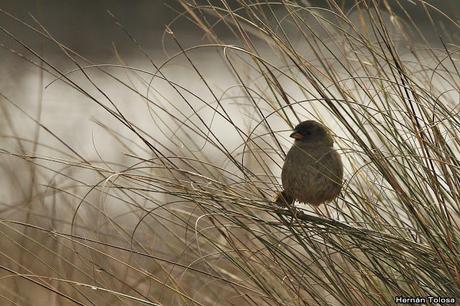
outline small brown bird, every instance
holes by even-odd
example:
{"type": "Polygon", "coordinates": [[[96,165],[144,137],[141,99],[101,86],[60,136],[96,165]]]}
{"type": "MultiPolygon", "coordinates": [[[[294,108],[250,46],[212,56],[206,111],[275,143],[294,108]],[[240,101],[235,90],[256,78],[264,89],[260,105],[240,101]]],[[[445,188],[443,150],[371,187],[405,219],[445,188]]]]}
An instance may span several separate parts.
{"type": "Polygon", "coordinates": [[[330,133],[326,127],[315,121],[310,120],[302,122],[295,127],[293,133],[289,136],[296,140],[287,154],[282,170],[281,178],[284,190],[277,196],[276,203],[279,205],[292,205],[295,200],[317,206],[323,203],[331,201],[337,197],[342,187],[343,171],[343,165],[339,154],[334,150],[333,145],[334,141],[330,133]]]}

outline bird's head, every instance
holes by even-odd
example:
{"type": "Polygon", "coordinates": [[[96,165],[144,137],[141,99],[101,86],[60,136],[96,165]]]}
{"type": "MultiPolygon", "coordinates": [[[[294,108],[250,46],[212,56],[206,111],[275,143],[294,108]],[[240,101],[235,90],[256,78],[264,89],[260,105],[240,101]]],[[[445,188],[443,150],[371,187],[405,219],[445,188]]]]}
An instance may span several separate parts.
{"type": "Polygon", "coordinates": [[[320,145],[325,145],[332,146],[334,141],[328,129],[320,123],[313,120],[308,120],[300,123],[294,128],[293,132],[290,137],[294,138],[296,142],[300,142],[309,144],[320,145]]]}

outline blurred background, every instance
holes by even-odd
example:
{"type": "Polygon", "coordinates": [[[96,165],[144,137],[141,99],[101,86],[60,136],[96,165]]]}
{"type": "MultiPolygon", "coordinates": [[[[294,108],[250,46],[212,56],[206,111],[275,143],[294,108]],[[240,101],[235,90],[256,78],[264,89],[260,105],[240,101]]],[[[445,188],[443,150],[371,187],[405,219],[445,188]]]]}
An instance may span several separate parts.
{"type": "MultiPolygon", "coordinates": [[[[157,65],[180,50],[169,34],[165,34],[166,24],[170,26],[182,48],[207,43],[206,37],[199,27],[182,15],[185,10],[177,1],[149,0],[126,1],[120,0],[90,1],[68,0],[25,1],[3,0],[0,5],[0,25],[4,30],[0,35],[0,91],[20,105],[37,105],[37,96],[40,87],[39,82],[45,82],[37,76],[42,73],[39,61],[16,40],[20,41],[55,65],[69,72],[76,67],[55,43],[37,34],[37,30],[45,30],[56,40],[92,62],[100,64],[120,64],[121,60],[138,68],[147,67],[151,68],[151,58],[157,65]],[[8,36],[4,31],[14,35],[14,39],[8,36]],[[122,28],[117,25],[118,21],[122,28]]],[[[431,46],[442,48],[442,44],[457,44],[460,38],[460,34],[449,20],[458,21],[460,17],[460,6],[453,1],[429,1],[417,3],[409,0],[396,0],[386,2],[398,18],[397,22],[404,24],[415,24],[431,46]]],[[[351,20],[356,22],[356,26],[366,26],[366,22],[355,9],[354,1],[331,1],[297,0],[298,4],[326,8],[337,5],[349,13],[351,20]]],[[[200,62],[217,83],[228,84],[228,75],[215,64],[210,65],[214,50],[204,49],[194,53],[196,62],[200,62]]],[[[63,100],[62,93],[55,89],[59,85],[49,87],[44,93],[47,108],[57,113],[58,117],[46,121],[54,123],[59,122],[59,106],[55,106],[53,101],[63,100]]],[[[233,35],[220,22],[215,28],[222,41],[238,44],[233,35]]],[[[287,21],[283,23],[283,29],[295,44],[298,33],[296,26],[287,21]]],[[[281,20],[286,14],[281,5],[270,5],[271,12],[281,20]]],[[[325,34],[310,16],[306,16],[306,22],[317,28],[320,35],[325,34]]],[[[420,36],[415,33],[409,33],[411,44],[417,45],[417,41],[422,42],[420,36]]],[[[186,76],[182,70],[174,76],[183,80],[189,80],[191,76],[186,76]]],[[[66,113],[75,107],[75,103],[67,103],[63,110],[66,113]]],[[[64,88],[67,101],[71,100],[73,94],[64,88]]],[[[238,7],[237,0],[228,1],[230,6],[238,7]]],[[[90,103],[85,112],[91,113],[90,109],[94,109],[94,105],[90,103]]],[[[395,25],[395,19],[388,17],[387,23],[395,25]]],[[[393,27],[395,37],[400,34],[398,28],[393,27]]],[[[184,59],[177,59],[173,64],[177,65],[184,59]]],[[[52,114],[45,112],[44,120],[52,114]]],[[[207,1],[193,1],[206,5],[207,1]]],[[[381,0],[380,8],[385,6],[381,0]]],[[[218,64],[222,62],[214,57],[218,64]]],[[[298,49],[304,48],[299,44],[298,49]]]]}
{"type": "MultiPolygon", "coordinates": [[[[80,1],[76,0],[61,1],[57,0],[27,1],[3,0],[0,8],[26,22],[32,22],[32,15],[61,42],[84,55],[99,56],[112,56],[112,43],[122,44],[126,47],[132,47],[124,35],[117,30],[112,17],[107,13],[109,9],[146,49],[159,49],[165,26],[185,10],[175,1],[153,0],[137,0],[133,1],[113,0],[80,1]]],[[[460,19],[460,6],[454,1],[426,1],[426,7],[409,0],[394,0],[389,2],[394,13],[407,22],[409,14],[425,35],[436,40],[442,29],[443,40],[454,42],[458,41],[460,33],[456,31],[448,31],[454,28],[443,15],[448,14],[448,18],[455,20],[460,19]],[[425,14],[429,9],[432,21],[425,14]],[[441,13],[437,13],[432,7],[437,8],[441,13]],[[438,28],[433,27],[433,21],[438,28]]],[[[21,25],[0,14],[0,24],[29,42],[33,46],[40,46],[40,39],[21,25]]],[[[173,25],[180,38],[186,40],[188,36],[198,34],[184,19],[180,19],[173,25]]],[[[309,5],[327,8],[332,2],[327,1],[303,0],[297,2],[309,5]]],[[[354,0],[334,2],[341,7],[352,12],[354,7],[354,0]]],[[[273,5],[274,10],[280,9],[279,14],[283,14],[278,5],[273,5]]],[[[236,0],[227,2],[236,6],[236,0]]]]}
{"type": "MultiPolygon", "coordinates": [[[[242,160],[242,136],[220,116],[214,116],[221,101],[236,127],[253,132],[258,142],[271,135],[260,129],[259,116],[271,116],[269,101],[276,101],[281,93],[269,90],[261,72],[246,54],[207,46],[193,49],[185,55],[175,56],[182,49],[210,42],[209,37],[188,15],[181,15],[187,9],[174,0],[106,0],[102,1],[60,0],[0,0],[0,206],[2,218],[33,224],[54,231],[84,234],[101,242],[112,241],[131,249],[130,235],[144,242],[149,254],[160,255],[175,263],[201,262],[201,250],[189,258],[187,239],[176,244],[176,238],[188,237],[190,228],[170,216],[171,212],[188,216],[189,212],[169,194],[149,193],[148,184],[145,198],[133,192],[134,196],[107,199],[112,182],[117,180],[117,172],[138,164],[137,158],[150,158],[154,154],[124,124],[110,116],[104,107],[118,107],[122,114],[164,152],[189,157],[197,155],[211,165],[217,165],[229,173],[238,173],[224,154],[195,134],[187,134],[181,123],[195,125],[207,136],[206,124],[221,138],[222,146],[242,160]],[[159,198],[170,205],[147,223],[140,208],[150,210],[159,198]],[[257,90],[256,97],[260,113],[256,113],[241,84],[248,84],[257,90]],[[67,161],[90,160],[95,168],[87,171],[67,161]],[[29,155],[42,156],[40,167],[31,166],[29,155]],[[96,166],[107,170],[103,185],[96,166]],[[206,119],[205,124],[198,122],[195,111],[206,119]],[[93,183],[102,185],[95,195],[92,190],[93,183]],[[80,87],[72,86],[62,80],[66,77],[80,87]],[[46,39],[42,33],[48,33],[53,39],[46,39]],[[140,207],[133,209],[131,201],[140,207]],[[85,68],[86,76],[79,70],[85,68]]],[[[430,47],[443,51],[446,45],[457,50],[460,34],[452,22],[460,20],[460,6],[454,1],[395,1],[381,2],[383,22],[402,58],[425,65],[421,68],[414,64],[414,71],[421,71],[436,61],[411,58],[413,49],[430,47]],[[405,25],[415,26],[419,31],[401,32],[405,25]]],[[[297,0],[298,5],[314,6],[325,21],[320,25],[314,13],[305,15],[304,23],[312,28],[311,36],[301,37],[298,27],[290,22],[283,7],[275,4],[264,7],[275,32],[285,34],[300,58],[318,63],[308,39],[317,35],[325,43],[319,54],[329,54],[327,47],[344,48],[340,52],[351,56],[343,62],[361,64],[357,71],[374,81],[383,69],[372,67],[368,72],[365,49],[362,61],[354,58],[362,45],[350,50],[344,35],[328,35],[328,22],[335,24],[336,18],[323,9],[338,5],[347,12],[357,37],[369,29],[367,15],[357,11],[353,1],[297,0]]],[[[26,265],[37,257],[47,258],[50,266],[54,263],[54,254],[49,255],[47,245],[54,243],[46,233],[25,231],[27,235],[13,238],[0,246],[1,250],[13,250],[6,255],[26,265]],[[24,239],[27,253],[15,243],[24,239]],[[34,256],[34,251],[48,253],[48,257],[34,256]]],[[[37,264],[44,274],[50,270],[60,277],[74,281],[74,267],[83,266],[97,276],[85,278],[88,283],[98,278],[109,256],[96,254],[93,261],[85,258],[79,263],[79,252],[64,248],[57,252],[64,268],[47,269],[37,264]],[[67,253],[77,258],[67,267],[67,253]]],[[[325,103],[287,78],[277,75],[280,86],[292,101],[307,101],[297,111],[301,118],[328,111],[325,103]]],[[[255,167],[254,173],[271,173],[258,178],[273,189],[264,191],[271,196],[276,191],[281,158],[280,149],[266,153],[274,156],[262,170],[255,167]]],[[[276,67],[291,69],[259,34],[248,29],[258,54],[276,67]]],[[[161,270],[146,258],[125,259],[140,269],[120,279],[136,283],[145,269],[170,281],[169,269],[161,270]]],[[[269,121],[283,149],[291,145],[286,133],[290,128],[283,119],[272,116],[269,121]]],[[[214,26],[220,40],[229,45],[243,46],[242,39],[221,22],[214,26]]],[[[334,119],[327,124],[344,144],[351,139],[334,119]]],[[[379,200],[385,195],[377,181],[364,176],[376,188],[379,200]]],[[[219,287],[215,286],[214,300],[203,295],[204,304],[219,301],[219,287]]],[[[428,76],[427,89],[437,82],[443,84],[444,79],[428,76]]],[[[293,79],[307,85],[304,76],[294,69],[293,79]]],[[[48,305],[48,297],[31,291],[29,297],[42,296],[41,305],[48,305]]],[[[450,87],[438,95],[458,97],[450,87]]],[[[339,61],[335,67],[337,75],[347,71],[339,61]]],[[[322,66],[317,72],[326,89],[330,84],[322,78],[322,66]]],[[[222,1],[203,1],[193,3],[222,5],[222,1]]],[[[364,95],[356,99],[363,105],[371,99],[364,95]]],[[[248,185],[245,177],[232,186],[244,186],[248,185]]],[[[7,289],[17,293],[16,283],[10,282],[7,289]]],[[[148,290],[149,284],[139,281],[140,290],[148,290]]],[[[204,292],[208,285],[206,279],[198,288],[204,292]]],[[[347,177],[358,176],[348,166],[347,177]]],[[[237,0],[228,2],[229,6],[238,7],[237,0]]],[[[185,288],[195,278],[184,279],[185,288]]],[[[118,271],[118,262],[113,261],[113,271],[118,271]]],[[[108,281],[125,288],[109,276],[108,281]]],[[[122,252],[113,257],[119,259],[126,255],[122,252]]],[[[405,99],[396,96],[395,105],[405,99]]],[[[347,77],[337,83],[347,85],[347,77]]],[[[30,268],[36,276],[41,270],[30,268]]],[[[40,290],[29,283],[31,290],[40,290]]],[[[346,31],[350,23],[340,28],[346,31]]],[[[218,285],[227,288],[228,283],[218,285]]]]}

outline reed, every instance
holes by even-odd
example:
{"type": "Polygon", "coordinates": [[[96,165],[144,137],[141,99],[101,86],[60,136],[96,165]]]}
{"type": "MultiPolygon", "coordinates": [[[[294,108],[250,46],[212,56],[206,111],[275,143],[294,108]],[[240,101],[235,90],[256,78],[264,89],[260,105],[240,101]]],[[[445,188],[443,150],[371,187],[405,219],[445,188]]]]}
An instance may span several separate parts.
{"type": "MultiPolygon", "coordinates": [[[[36,139],[22,139],[14,130],[14,119],[2,108],[15,150],[4,145],[2,157],[23,160],[31,168],[17,180],[30,180],[30,189],[24,191],[24,202],[3,204],[5,211],[0,222],[2,239],[1,288],[3,299],[26,304],[43,295],[61,305],[71,302],[79,304],[225,305],[393,305],[396,296],[436,296],[460,298],[459,222],[460,206],[460,122],[458,118],[459,74],[457,68],[457,48],[441,40],[436,48],[414,22],[403,1],[362,1],[347,11],[331,0],[326,8],[307,6],[305,1],[179,1],[182,12],[165,30],[165,41],[172,43],[167,60],[159,65],[112,13],[113,21],[151,65],[139,69],[127,64],[120,54],[116,64],[100,65],[63,46],[39,23],[27,25],[35,34],[57,46],[75,68],[64,72],[3,27],[1,31],[29,52],[28,60],[42,68],[43,72],[69,88],[75,89],[110,115],[111,124],[96,121],[121,155],[117,160],[87,159],[70,140],[63,139],[30,113],[38,128],[60,146],[51,146],[36,139]],[[339,199],[318,209],[299,205],[297,215],[272,203],[280,188],[280,168],[290,143],[288,130],[306,118],[324,122],[335,135],[336,145],[345,165],[345,184],[339,199]],[[97,74],[138,98],[127,105],[149,117],[148,125],[132,119],[126,106],[95,80],[97,74]],[[203,41],[187,46],[175,29],[176,22],[186,22],[203,36],[203,41]],[[223,77],[218,79],[209,76],[209,65],[215,65],[223,77]],[[189,82],[177,82],[177,73],[189,73],[189,82]]],[[[458,29],[459,24],[423,1],[412,1],[430,12],[435,11],[458,29]]],[[[2,104],[20,111],[18,104],[2,94],[2,104]]],[[[6,173],[13,179],[14,170],[6,173]]]]}

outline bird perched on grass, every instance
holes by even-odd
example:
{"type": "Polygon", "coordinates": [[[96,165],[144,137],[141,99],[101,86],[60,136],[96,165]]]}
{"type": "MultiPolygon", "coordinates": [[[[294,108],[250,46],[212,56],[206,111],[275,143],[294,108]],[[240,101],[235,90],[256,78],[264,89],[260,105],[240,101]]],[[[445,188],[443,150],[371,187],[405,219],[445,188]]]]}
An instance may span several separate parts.
{"type": "Polygon", "coordinates": [[[275,202],[279,205],[292,205],[295,200],[316,206],[331,201],[337,197],[342,187],[343,167],[340,156],[333,148],[334,141],[330,133],[326,127],[315,121],[310,120],[302,122],[295,127],[290,137],[294,138],[295,140],[293,145],[287,154],[282,170],[281,178],[284,190],[279,194],[275,202]]]}

